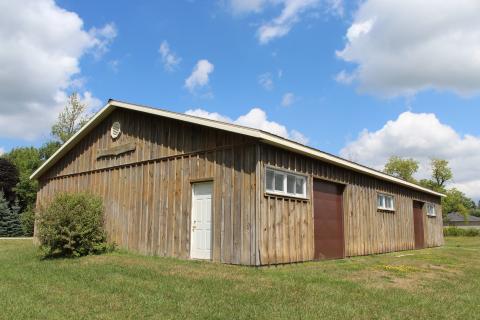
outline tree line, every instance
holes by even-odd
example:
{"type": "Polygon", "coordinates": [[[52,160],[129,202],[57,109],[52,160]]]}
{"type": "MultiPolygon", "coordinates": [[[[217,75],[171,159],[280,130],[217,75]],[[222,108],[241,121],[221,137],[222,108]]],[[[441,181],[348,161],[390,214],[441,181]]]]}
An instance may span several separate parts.
{"type": "Polygon", "coordinates": [[[476,205],[475,201],[468,197],[462,192],[455,188],[446,188],[448,182],[452,181],[453,177],[453,173],[447,160],[441,159],[432,159],[430,164],[431,168],[431,177],[428,179],[415,180],[414,176],[417,172],[419,168],[419,161],[411,158],[403,158],[396,156],[392,156],[385,165],[384,172],[391,175],[441,193],[447,195],[442,200],[442,215],[445,220],[447,213],[456,212],[465,216],[472,215],[480,217],[480,201],[476,205]]]}
{"type": "Polygon", "coordinates": [[[13,148],[10,152],[3,154],[0,158],[0,237],[5,236],[30,236],[33,234],[34,212],[38,187],[38,181],[29,178],[33,172],[37,169],[50,157],[86,123],[91,116],[87,114],[88,106],[80,101],[78,94],[74,92],[69,96],[63,109],[59,114],[57,119],[51,129],[51,139],[38,148],[34,147],[21,147],[13,148]]]}

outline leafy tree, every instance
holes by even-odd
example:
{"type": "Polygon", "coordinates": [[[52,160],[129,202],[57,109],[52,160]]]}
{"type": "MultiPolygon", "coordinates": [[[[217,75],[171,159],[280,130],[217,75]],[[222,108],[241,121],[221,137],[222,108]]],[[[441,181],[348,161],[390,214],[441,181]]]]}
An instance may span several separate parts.
{"type": "Polygon", "coordinates": [[[31,147],[18,147],[20,148],[15,148],[10,151],[6,156],[17,168],[20,174],[20,175],[26,173],[30,175],[35,170],[41,165],[42,161],[41,161],[38,149],[31,147]]]}
{"type": "Polygon", "coordinates": [[[419,182],[420,185],[424,187],[432,190],[438,192],[442,193],[446,193],[446,188],[438,185],[434,180],[428,179],[421,179],[419,182]]]}
{"type": "Polygon", "coordinates": [[[6,158],[0,158],[0,191],[2,191],[7,200],[11,202],[15,199],[15,195],[13,190],[17,184],[19,180],[19,174],[17,168],[13,162],[6,158]]]}
{"type": "Polygon", "coordinates": [[[30,179],[31,174],[58,149],[62,145],[57,141],[52,141],[46,143],[38,149],[31,147],[22,147],[16,148],[6,154],[6,158],[13,163],[18,170],[19,174],[19,178],[16,185],[13,189],[19,202],[20,207],[22,212],[33,209],[36,201],[36,194],[38,190],[38,181],[30,179]]]}
{"type": "Polygon", "coordinates": [[[415,160],[410,158],[408,159],[404,159],[397,156],[392,156],[386,164],[385,163],[384,171],[388,174],[392,175],[410,182],[416,182],[413,176],[417,171],[419,167],[419,163],[415,160]]]}
{"type": "Polygon", "coordinates": [[[11,210],[8,205],[8,201],[5,198],[4,193],[0,191],[0,236],[4,237],[19,236],[23,235],[23,231],[21,225],[19,213],[19,208],[16,203],[11,210]]]}
{"type": "Polygon", "coordinates": [[[457,212],[465,216],[467,216],[470,211],[472,211],[472,202],[470,198],[466,197],[464,193],[454,188],[446,191],[446,196],[442,200],[442,205],[444,218],[449,212],[457,212]]]}
{"type": "Polygon", "coordinates": [[[473,210],[470,214],[473,216],[480,217],[480,209],[477,209],[473,210]]]}
{"type": "Polygon", "coordinates": [[[19,181],[14,189],[22,212],[29,208],[33,208],[36,200],[36,194],[38,190],[38,182],[35,180],[30,180],[30,176],[42,163],[40,156],[39,150],[33,147],[22,147],[13,149],[10,153],[7,154],[7,158],[15,165],[19,172],[19,181]]]}
{"type": "Polygon", "coordinates": [[[39,149],[39,154],[41,161],[45,161],[49,158],[60,148],[61,144],[60,142],[56,141],[51,141],[44,143],[39,149]]]}
{"type": "Polygon", "coordinates": [[[35,214],[34,210],[32,208],[28,208],[27,210],[20,214],[20,220],[22,227],[24,236],[32,236],[34,232],[35,214]]]}
{"type": "Polygon", "coordinates": [[[63,110],[59,115],[56,123],[52,127],[52,135],[57,139],[63,144],[79,130],[89,119],[86,113],[87,109],[87,105],[81,102],[76,91],[68,97],[68,100],[63,110]]]}
{"type": "Polygon", "coordinates": [[[431,164],[432,174],[431,179],[424,179],[420,180],[419,184],[425,187],[438,192],[444,193],[447,191],[445,186],[446,182],[447,182],[453,178],[453,174],[450,168],[447,160],[437,159],[432,159],[431,164]]]}
{"type": "Polygon", "coordinates": [[[445,187],[445,183],[453,178],[453,174],[449,166],[449,164],[447,160],[437,159],[433,159],[431,160],[432,172],[432,178],[438,187],[445,187]]]}
{"type": "Polygon", "coordinates": [[[35,207],[36,200],[36,196],[38,191],[38,180],[30,180],[28,176],[23,176],[15,189],[16,195],[17,195],[20,208],[20,212],[25,212],[23,211],[29,210],[35,207]]]}

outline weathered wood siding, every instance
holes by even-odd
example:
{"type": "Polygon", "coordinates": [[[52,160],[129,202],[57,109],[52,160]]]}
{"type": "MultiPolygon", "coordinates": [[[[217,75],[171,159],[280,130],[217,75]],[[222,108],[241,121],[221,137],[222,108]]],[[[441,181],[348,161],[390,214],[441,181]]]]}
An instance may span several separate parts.
{"type": "Polygon", "coordinates": [[[212,253],[214,261],[237,264],[256,264],[255,238],[256,150],[255,142],[243,136],[177,121],[125,110],[116,110],[90,133],[40,179],[41,188],[38,194],[38,205],[43,205],[59,192],[90,191],[103,197],[105,205],[105,225],[109,239],[121,247],[147,254],[188,258],[190,251],[190,237],[192,182],[200,179],[212,179],[214,186],[212,224],[212,253]],[[125,154],[97,159],[97,150],[110,148],[132,142],[136,143],[136,150],[125,154]],[[111,124],[115,121],[121,121],[122,134],[116,141],[110,137],[111,124]]]}
{"type": "Polygon", "coordinates": [[[105,224],[109,239],[121,247],[147,254],[188,258],[190,253],[190,238],[192,182],[203,180],[213,180],[212,260],[226,263],[254,265],[283,263],[312,260],[314,256],[314,238],[312,190],[314,178],[345,184],[343,195],[345,254],[351,256],[414,249],[413,200],[436,203],[438,215],[434,218],[424,215],[425,242],[427,246],[437,246],[443,244],[440,198],[391,183],[256,141],[244,136],[174,120],[122,109],[117,109],[93,130],[41,177],[37,205],[45,205],[56,193],[88,191],[103,197],[106,209],[105,224]],[[265,164],[308,175],[307,200],[265,194],[265,164]],[[395,195],[395,213],[377,210],[376,201],[377,191],[395,195]],[[122,133],[118,139],[111,139],[110,130],[113,121],[121,121],[122,133]],[[132,149],[132,142],[136,149],[116,156],[97,157],[99,150],[119,152],[132,149]]]}
{"type": "Polygon", "coordinates": [[[345,256],[351,256],[414,249],[413,208],[413,200],[436,203],[438,215],[435,219],[424,215],[425,241],[427,246],[443,245],[443,240],[440,198],[355,172],[291,152],[267,145],[262,145],[259,152],[259,162],[261,194],[259,201],[259,237],[260,260],[262,264],[272,264],[311,260],[314,258],[313,223],[312,179],[317,178],[345,184],[343,198],[345,241],[345,256]],[[298,172],[309,176],[307,196],[306,200],[266,195],[264,184],[265,165],[298,172]],[[395,212],[377,211],[377,191],[395,195],[395,212]]]}
{"type": "Polygon", "coordinates": [[[436,213],[436,217],[427,216],[426,209],[425,205],[423,209],[424,213],[424,239],[426,247],[432,247],[444,245],[443,232],[442,206],[437,203],[436,202],[435,207],[436,213]]]}

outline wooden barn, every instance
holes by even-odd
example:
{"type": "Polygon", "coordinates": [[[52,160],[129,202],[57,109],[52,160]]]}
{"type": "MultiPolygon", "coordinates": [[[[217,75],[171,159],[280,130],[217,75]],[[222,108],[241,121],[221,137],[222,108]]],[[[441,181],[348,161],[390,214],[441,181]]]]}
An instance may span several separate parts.
{"type": "Polygon", "coordinates": [[[111,101],[31,176],[40,182],[37,205],[45,205],[56,193],[88,191],[103,197],[105,206],[105,227],[110,241],[123,248],[146,254],[184,258],[205,259],[229,264],[264,265],[354,256],[443,245],[441,205],[441,194],[369,168],[259,130],[118,101],[111,101]]]}

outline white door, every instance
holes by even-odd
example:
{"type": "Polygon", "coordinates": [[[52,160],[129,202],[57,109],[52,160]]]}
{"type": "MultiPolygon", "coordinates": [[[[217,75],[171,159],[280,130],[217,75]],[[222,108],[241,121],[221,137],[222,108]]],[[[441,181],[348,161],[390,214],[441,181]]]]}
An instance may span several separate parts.
{"type": "Polygon", "coordinates": [[[213,189],[212,182],[193,183],[192,209],[191,234],[191,245],[190,256],[194,259],[211,259],[211,240],[212,242],[211,233],[212,201],[212,191],[213,189]]]}

